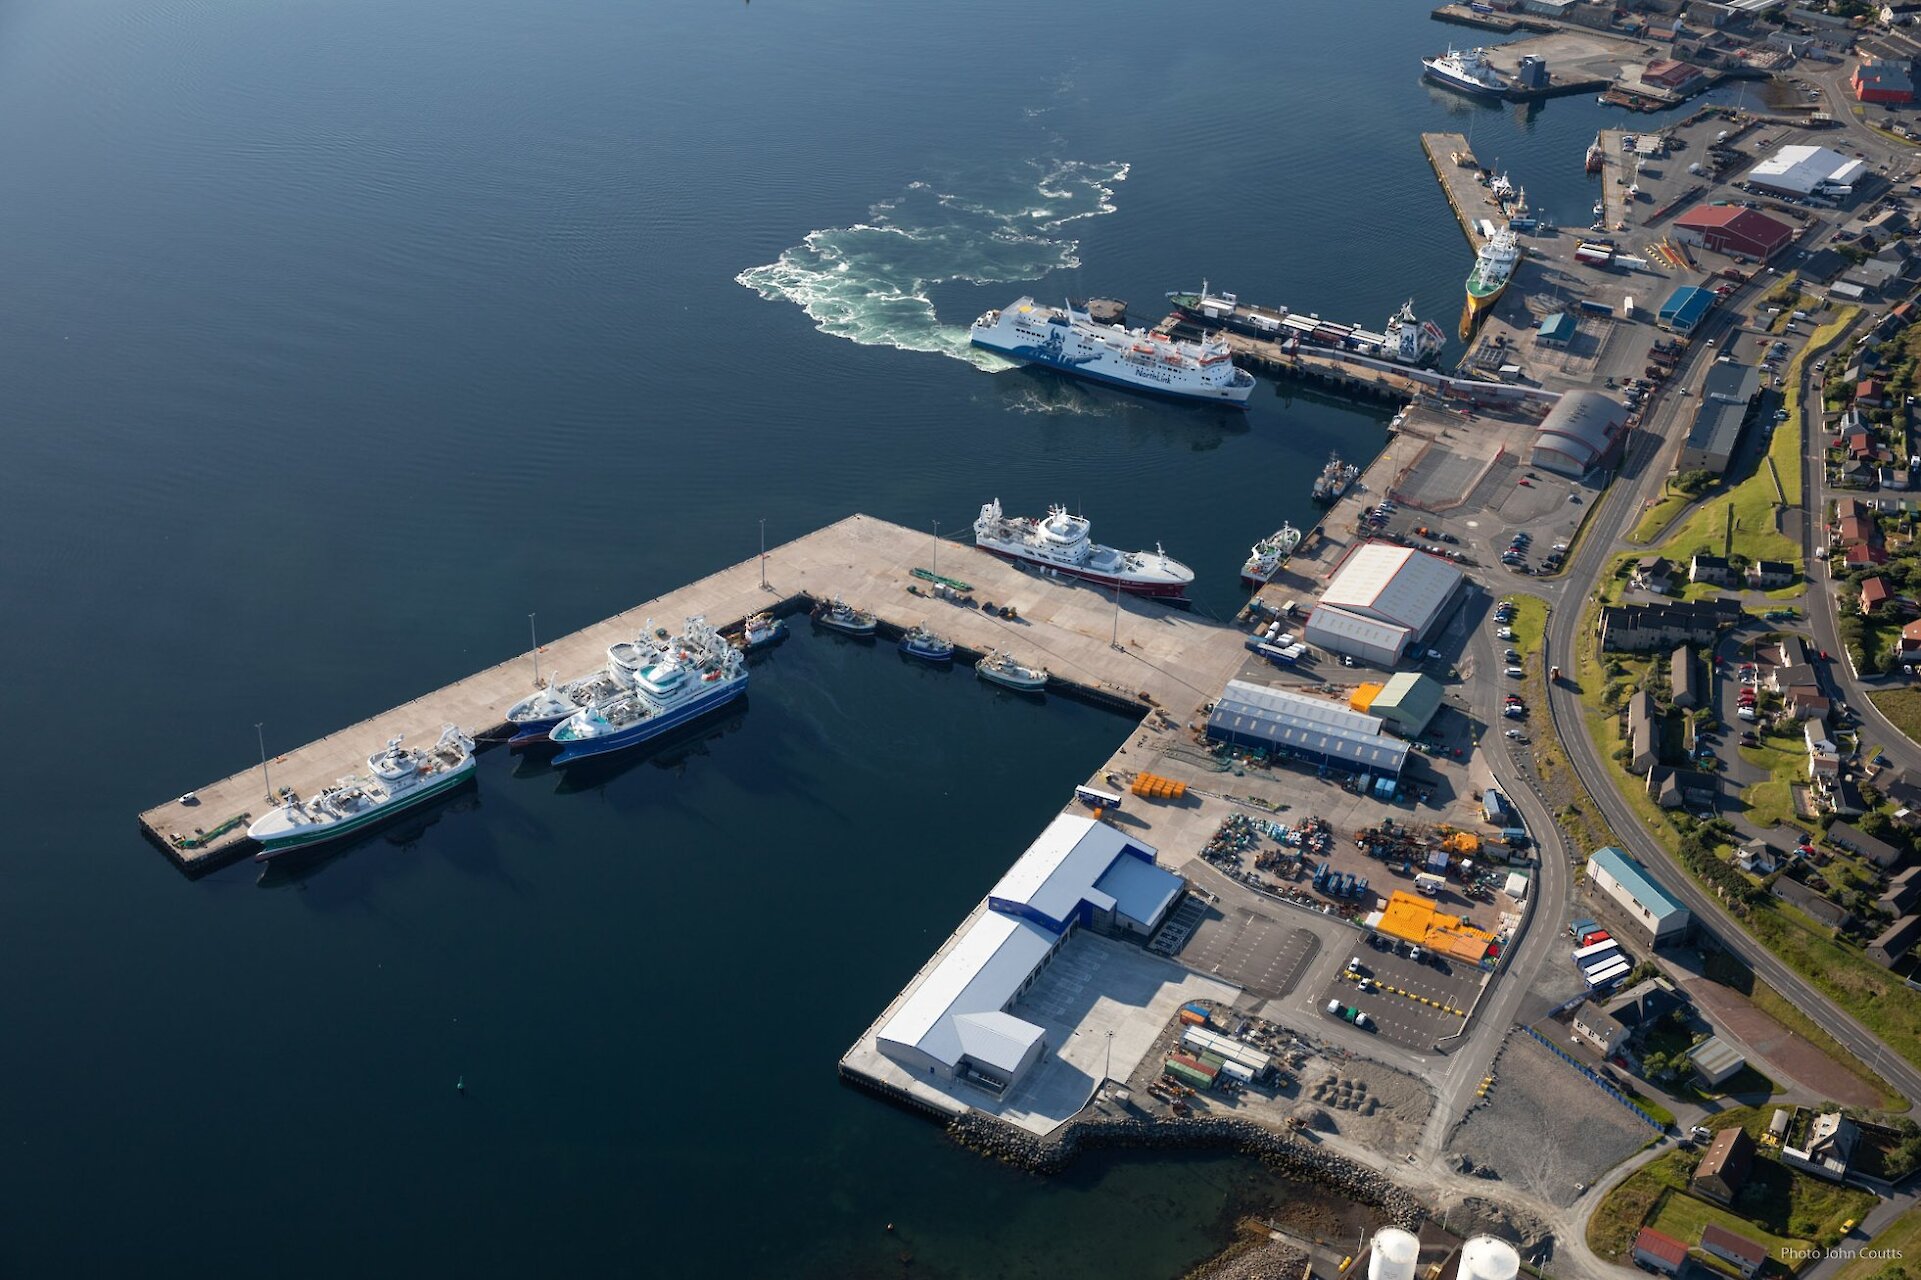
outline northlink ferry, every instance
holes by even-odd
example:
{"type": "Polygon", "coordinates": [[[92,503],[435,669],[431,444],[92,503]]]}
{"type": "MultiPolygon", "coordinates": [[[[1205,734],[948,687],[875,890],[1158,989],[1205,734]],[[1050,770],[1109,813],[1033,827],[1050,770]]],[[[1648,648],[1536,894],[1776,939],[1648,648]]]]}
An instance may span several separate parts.
{"type": "Polygon", "coordinates": [[[971,343],[1016,361],[1048,367],[1068,375],[1144,393],[1191,401],[1226,404],[1245,408],[1254,386],[1252,375],[1233,366],[1226,342],[1218,337],[1196,343],[1176,341],[1144,330],[1096,324],[1086,312],[1072,308],[1041,307],[1030,297],[1022,297],[1005,309],[987,311],[970,329],[971,343]]]}

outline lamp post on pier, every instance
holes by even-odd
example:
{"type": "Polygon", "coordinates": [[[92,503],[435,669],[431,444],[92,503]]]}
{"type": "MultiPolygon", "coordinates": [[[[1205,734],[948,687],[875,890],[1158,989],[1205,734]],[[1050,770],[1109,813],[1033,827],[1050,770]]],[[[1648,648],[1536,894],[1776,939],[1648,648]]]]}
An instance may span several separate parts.
{"type": "Polygon", "coordinates": [[[541,683],[539,660],[539,648],[535,622],[536,614],[531,611],[528,615],[530,630],[530,644],[532,654],[534,685],[537,689],[541,683]]]}
{"type": "Polygon", "coordinates": [[[268,762],[264,746],[264,739],[263,722],[256,722],[255,725],[265,788],[266,799],[270,804],[274,798],[268,762]]]}
{"type": "Polygon", "coordinates": [[[765,518],[761,518],[759,522],[760,536],[760,552],[759,556],[760,568],[760,586],[762,590],[768,590],[766,575],[766,557],[765,518]]]}
{"type": "Polygon", "coordinates": [[[933,559],[931,572],[938,578],[939,522],[936,518],[933,522],[933,533],[934,537],[933,548],[933,559]]]}

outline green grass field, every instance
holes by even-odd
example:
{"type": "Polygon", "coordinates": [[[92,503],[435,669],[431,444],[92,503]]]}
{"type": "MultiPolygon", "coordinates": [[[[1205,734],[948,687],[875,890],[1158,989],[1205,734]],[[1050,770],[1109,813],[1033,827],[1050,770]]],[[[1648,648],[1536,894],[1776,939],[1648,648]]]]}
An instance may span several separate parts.
{"type": "MultiPolygon", "coordinates": [[[[1605,1259],[1625,1260],[1637,1230],[1648,1225],[1692,1244],[1710,1222],[1762,1243],[1778,1261],[1784,1250],[1799,1250],[1832,1243],[1841,1237],[1843,1222],[1861,1218],[1877,1201],[1866,1191],[1836,1186],[1794,1171],[1766,1157],[1756,1158],[1747,1184],[1732,1210],[1689,1195],[1687,1185],[1700,1153],[1677,1150],[1657,1158],[1627,1178],[1606,1196],[1587,1226],[1588,1246],[1605,1259]]],[[[1762,1120],[1748,1108],[1737,1108],[1716,1117],[1714,1127],[1762,1120]]]]}
{"type": "Polygon", "coordinates": [[[1750,787],[1742,795],[1750,820],[1762,827],[1792,823],[1795,819],[1789,784],[1806,780],[1807,756],[1803,739],[1797,736],[1764,735],[1757,746],[1739,748],[1739,755],[1744,762],[1769,772],[1770,780],[1750,787]]]}
{"type": "Polygon", "coordinates": [[[1513,602],[1516,616],[1507,625],[1515,632],[1515,641],[1504,642],[1504,647],[1512,647],[1525,656],[1533,656],[1540,652],[1548,614],[1546,602],[1534,596],[1514,594],[1502,598],[1513,602]]]}
{"type": "Polygon", "coordinates": [[[1695,499],[1685,494],[1667,489],[1664,484],[1662,496],[1647,509],[1628,536],[1629,542],[1646,543],[1655,538],[1695,499]]]}
{"type": "Polygon", "coordinates": [[[1899,729],[1908,737],[1921,742],[1921,689],[1909,688],[1874,692],[1869,695],[1875,706],[1899,729]]]}
{"type": "MultiPolygon", "coordinates": [[[[1887,1274],[1898,1264],[1895,1259],[1913,1259],[1921,1262],[1921,1206],[1902,1214],[1872,1239],[1868,1247],[1880,1257],[1857,1257],[1836,1273],[1835,1280],[1870,1280],[1887,1274]]],[[[1856,1242],[1850,1239],[1849,1246],[1854,1246],[1856,1242]]]]}

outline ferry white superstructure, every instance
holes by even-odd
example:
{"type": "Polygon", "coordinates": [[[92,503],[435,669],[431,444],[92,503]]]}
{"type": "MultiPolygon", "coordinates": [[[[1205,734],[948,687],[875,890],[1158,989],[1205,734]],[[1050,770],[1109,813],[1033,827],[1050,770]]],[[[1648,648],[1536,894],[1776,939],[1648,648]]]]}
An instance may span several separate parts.
{"type": "Polygon", "coordinates": [[[974,527],[976,546],[1003,558],[1035,566],[1048,573],[1080,579],[1135,594],[1164,598],[1182,599],[1194,578],[1193,570],[1159,550],[1126,552],[1090,542],[1088,520],[1059,506],[1052,507],[1045,519],[1005,516],[997,498],[983,506],[974,527]]]}
{"type": "Polygon", "coordinates": [[[1508,93],[1509,86],[1490,64],[1485,49],[1457,50],[1450,47],[1443,55],[1423,60],[1424,76],[1445,87],[1472,96],[1488,98],[1502,98],[1508,93]]]}
{"type": "Polygon", "coordinates": [[[1069,375],[1130,390],[1188,401],[1245,407],[1255,385],[1252,375],[1233,365],[1226,341],[1217,336],[1197,342],[1176,341],[1144,330],[1099,325],[1081,310],[1040,306],[1032,297],[1022,297],[1004,309],[986,311],[971,327],[971,343],[1017,361],[1052,368],[1069,375]]]}

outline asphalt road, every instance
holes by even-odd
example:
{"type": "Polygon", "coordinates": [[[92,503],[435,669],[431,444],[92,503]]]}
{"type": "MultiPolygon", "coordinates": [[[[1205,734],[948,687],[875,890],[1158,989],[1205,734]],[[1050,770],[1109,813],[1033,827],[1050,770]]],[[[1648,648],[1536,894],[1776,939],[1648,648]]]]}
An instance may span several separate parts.
{"type": "MultiPolygon", "coordinates": [[[[1619,793],[1614,766],[1599,754],[1583,723],[1581,703],[1571,682],[1564,682],[1549,692],[1550,711],[1569,756],[1622,847],[1656,871],[1665,886],[1691,910],[1697,923],[1832,1036],[1911,1100],[1921,1096],[1921,1074],[1869,1031],[1808,984],[1747,933],[1674,860],[1619,793]]],[[[1681,399],[1664,406],[1665,423],[1640,433],[1620,476],[1602,498],[1570,562],[1565,581],[1578,590],[1577,600],[1592,592],[1619,540],[1663,478],[1658,460],[1681,399]]],[[[1545,648],[1549,662],[1563,661],[1571,669],[1581,608],[1558,608],[1550,615],[1545,648]]],[[[1706,347],[1700,341],[1691,345],[1677,380],[1690,381],[1706,347]]],[[[1810,604],[1824,595],[1811,584],[1810,604]]]]}

